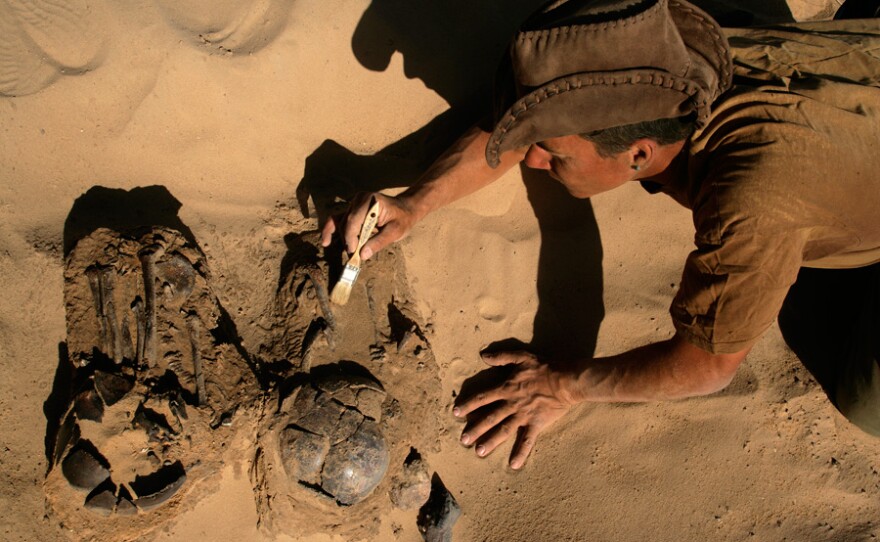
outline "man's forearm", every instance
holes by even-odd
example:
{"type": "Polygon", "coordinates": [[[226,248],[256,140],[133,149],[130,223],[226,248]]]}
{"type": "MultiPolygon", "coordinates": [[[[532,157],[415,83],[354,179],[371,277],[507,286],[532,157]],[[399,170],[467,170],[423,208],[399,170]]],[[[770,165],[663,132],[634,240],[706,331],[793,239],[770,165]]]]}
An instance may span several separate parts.
{"type": "Polygon", "coordinates": [[[560,396],[570,403],[591,402],[639,402],[674,399],[710,394],[721,390],[729,384],[738,366],[747,354],[748,349],[734,354],[709,354],[677,336],[669,340],[651,344],[614,356],[581,361],[568,368],[561,367],[557,384],[560,396]]]}
{"type": "Polygon", "coordinates": [[[408,206],[417,218],[421,219],[430,212],[482,188],[498,179],[514,165],[522,160],[524,152],[511,151],[501,156],[501,165],[493,169],[486,163],[485,150],[490,134],[475,126],[458,139],[425,173],[415,184],[397,197],[408,206]]]}

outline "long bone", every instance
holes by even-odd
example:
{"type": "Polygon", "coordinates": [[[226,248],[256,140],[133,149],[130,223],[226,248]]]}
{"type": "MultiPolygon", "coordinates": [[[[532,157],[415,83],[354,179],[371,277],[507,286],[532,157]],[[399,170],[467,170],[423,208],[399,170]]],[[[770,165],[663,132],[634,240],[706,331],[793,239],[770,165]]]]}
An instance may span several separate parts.
{"type": "Polygon", "coordinates": [[[337,329],[337,325],[335,317],[332,311],[329,295],[326,287],[320,279],[316,277],[317,273],[308,270],[305,275],[310,281],[314,289],[317,299],[325,320],[329,329],[329,333],[327,333],[328,342],[333,349],[335,349],[335,333],[337,329]]]}
{"type": "Polygon", "coordinates": [[[100,270],[96,267],[89,267],[85,272],[88,279],[90,288],[93,298],[94,306],[100,327],[100,340],[103,353],[108,353],[111,346],[108,339],[108,324],[104,314],[103,289],[101,286],[101,275],[100,270]]]}
{"type": "Polygon", "coordinates": [[[196,394],[199,407],[206,404],[206,399],[205,378],[202,369],[202,361],[199,346],[201,322],[196,314],[192,313],[187,316],[187,325],[191,347],[196,387],[196,394]]]}
{"type": "Polygon", "coordinates": [[[145,332],[143,354],[143,361],[149,367],[156,365],[156,326],[157,322],[156,303],[156,277],[155,268],[156,260],[164,253],[164,249],[157,244],[143,249],[139,254],[143,275],[144,284],[145,302],[144,310],[145,332]]]}
{"type": "Polygon", "coordinates": [[[108,340],[112,347],[111,358],[118,364],[122,362],[123,355],[122,335],[118,323],[116,315],[114,296],[114,271],[111,267],[101,268],[99,279],[99,283],[102,294],[103,314],[106,321],[109,332],[108,340]]]}
{"type": "Polygon", "coordinates": [[[135,353],[130,330],[130,323],[128,313],[123,313],[122,330],[122,354],[124,358],[131,361],[135,360],[135,353]]]}
{"type": "Polygon", "coordinates": [[[140,296],[137,296],[131,307],[135,317],[137,333],[136,342],[136,366],[139,368],[143,366],[144,360],[144,345],[146,329],[146,324],[144,310],[144,303],[140,296]]]}

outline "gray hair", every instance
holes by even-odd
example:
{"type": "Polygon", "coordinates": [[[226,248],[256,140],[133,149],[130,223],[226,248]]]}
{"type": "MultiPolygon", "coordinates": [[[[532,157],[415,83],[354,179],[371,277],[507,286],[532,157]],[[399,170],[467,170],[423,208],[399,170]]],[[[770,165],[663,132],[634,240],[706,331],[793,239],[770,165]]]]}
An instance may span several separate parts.
{"type": "Polygon", "coordinates": [[[661,145],[667,145],[687,139],[695,131],[695,118],[693,114],[683,117],[669,118],[624,125],[582,134],[580,136],[594,144],[599,155],[606,158],[624,152],[637,140],[645,138],[654,140],[661,145]]]}

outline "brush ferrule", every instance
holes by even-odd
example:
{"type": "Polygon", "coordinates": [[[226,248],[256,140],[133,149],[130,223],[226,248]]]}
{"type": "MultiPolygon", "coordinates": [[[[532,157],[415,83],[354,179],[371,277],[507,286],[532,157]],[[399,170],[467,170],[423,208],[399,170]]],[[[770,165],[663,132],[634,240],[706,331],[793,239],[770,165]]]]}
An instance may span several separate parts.
{"type": "Polygon", "coordinates": [[[357,267],[347,263],[340,277],[339,282],[344,283],[348,285],[352,285],[356,280],[358,276],[360,271],[360,267],[357,267]]]}

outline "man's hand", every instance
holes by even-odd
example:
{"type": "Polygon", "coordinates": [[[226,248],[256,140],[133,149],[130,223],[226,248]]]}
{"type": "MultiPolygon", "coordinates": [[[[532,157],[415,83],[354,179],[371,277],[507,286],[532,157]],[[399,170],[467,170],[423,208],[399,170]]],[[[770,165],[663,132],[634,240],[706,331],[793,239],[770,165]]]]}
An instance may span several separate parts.
{"type": "Polygon", "coordinates": [[[374,254],[388,245],[405,237],[418,219],[412,209],[407,205],[403,199],[387,196],[380,193],[360,193],[353,199],[347,212],[330,218],[324,226],[322,233],[322,246],[326,247],[330,245],[334,233],[340,228],[348,254],[352,254],[357,246],[359,233],[370,205],[371,198],[375,197],[380,203],[377,225],[379,229],[379,233],[370,239],[362,248],[360,255],[363,260],[367,260],[374,254]]]}
{"type": "Polygon", "coordinates": [[[483,354],[482,358],[488,365],[508,367],[512,371],[503,381],[481,391],[460,396],[452,413],[458,417],[470,416],[460,441],[465,445],[476,444],[476,455],[484,457],[515,433],[519,433],[511,455],[510,466],[516,470],[523,465],[541,431],[568,412],[571,405],[582,402],[637,402],[679,399],[715,393],[728,385],[751,347],[735,353],[713,354],[702,350],[677,334],[672,339],[643,346],[608,358],[586,359],[572,362],[563,367],[542,363],[533,355],[526,352],[483,354]]]}
{"type": "Polygon", "coordinates": [[[475,450],[478,456],[484,457],[513,435],[517,436],[510,458],[510,468],[520,469],[533,448],[538,436],[544,429],[567,413],[571,406],[564,398],[559,387],[559,373],[527,352],[505,352],[501,353],[485,353],[481,355],[484,362],[493,366],[511,365],[512,373],[507,379],[494,387],[469,397],[460,396],[453,411],[455,417],[465,417],[473,413],[461,437],[461,443],[467,446],[476,444],[475,450]]]}
{"type": "Polygon", "coordinates": [[[360,229],[369,207],[370,197],[376,197],[381,204],[378,221],[379,233],[367,242],[361,250],[360,257],[364,260],[368,259],[380,249],[405,237],[416,223],[431,212],[476,191],[496,180],[524,158],[525,149],[506,152],[501,156],[501,164],[493,169],[486,163],[485,150],[491,135],[476,125],[464,134],[422,175],[418,181],[395,198],[378,193],[362,193],[355,197],[346,213],[332,218],[324,225],[322,233],[322,246],[328,247],[335,231],[340,230],[348,252],[352,253],[356,247],[360,229]]]}

